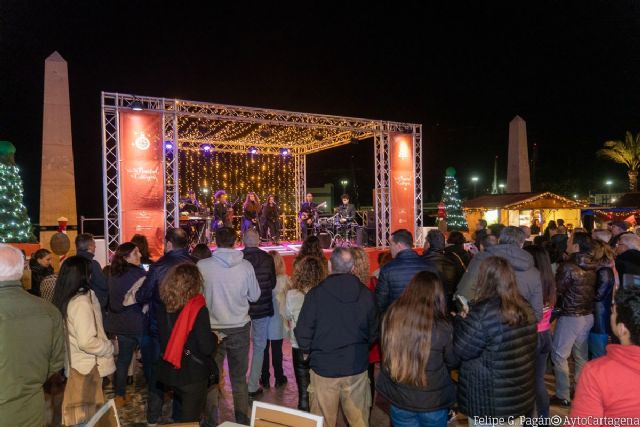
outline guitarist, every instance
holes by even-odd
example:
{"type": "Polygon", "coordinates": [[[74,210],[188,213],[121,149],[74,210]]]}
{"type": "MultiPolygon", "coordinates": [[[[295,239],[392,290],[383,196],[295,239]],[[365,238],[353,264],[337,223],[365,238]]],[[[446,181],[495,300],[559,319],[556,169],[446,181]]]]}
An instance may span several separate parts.
{"type": "Polygon", "coordinates": [[[301,227],[301,239],[304,241],[312,231],[313,227],[315,214],[317,213],[318,204],[313,202],[313,195],[309,191],[306,195],[306,201],[302,204],[298,215],[301,227]]]}
{"type": "Polygon", "coordinates": [[[213,214],[212,229],[217,230],[223,227],[232,227],[232,220],[233,210],[231,206],[228,202],[228,196],[225,190],[221,189],[215,193],[215,197],[217,201],[214,204],[213,214]]]}

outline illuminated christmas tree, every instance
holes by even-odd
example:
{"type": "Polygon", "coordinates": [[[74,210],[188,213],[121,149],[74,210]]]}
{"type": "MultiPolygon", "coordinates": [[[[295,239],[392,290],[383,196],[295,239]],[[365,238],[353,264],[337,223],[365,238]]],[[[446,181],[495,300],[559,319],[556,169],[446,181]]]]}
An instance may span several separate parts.
{"type": "Polygon", "coordinates": [[[453,231],[468,230],[468,226],[463,213],[462,206],[462,202],[459,195],[458,185],[455,176],[456,170],[452,167],[448,167],[446,171],[445,181],[442,200],[445,205],[446,218],[448,230],[453,231]]]}
{"type": "Polygon", "coordinates": [[[23,203],[23,185],[19,173],[19,169],[15,164],[14,155],[16,150],[14,145],[7,141],[0,141],[0,243],[12,242],[17,243],[32,242],[36,241],[35,237],[32,232],[32,226],[26,208],[23,203]]]}

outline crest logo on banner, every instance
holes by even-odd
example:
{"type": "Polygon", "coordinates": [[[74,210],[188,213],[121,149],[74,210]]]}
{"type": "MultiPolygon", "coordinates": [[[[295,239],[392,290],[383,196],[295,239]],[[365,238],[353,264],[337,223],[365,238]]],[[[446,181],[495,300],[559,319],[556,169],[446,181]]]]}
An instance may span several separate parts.
{"type": "Polygon", "coordinates": [[[139,136],[135,139],[134,143],[135,147],[139,149],[140,150],[148,150],[150,146],[151,145],[149,140],[146,136],[144,132],[141,132],[139,136]]]}

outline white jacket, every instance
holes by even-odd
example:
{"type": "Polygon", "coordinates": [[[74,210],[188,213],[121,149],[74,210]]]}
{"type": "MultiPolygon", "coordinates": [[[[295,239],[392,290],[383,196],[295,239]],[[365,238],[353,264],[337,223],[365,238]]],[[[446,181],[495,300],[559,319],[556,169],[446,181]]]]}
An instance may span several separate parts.
{"type": "Polygon", "coordinates": [[[287,291],[286,296],[285,319],[289,321],[289,338],[293,348],[299,348],[295,337],[294,332],[305,298],[305,294],[296,289],[291,289],[287,291]]]}
{"type": "MultiPolygon", "coordinates": [[[[97,363],[100,376],[104,377],[115,372],[114,349],[112,342],[106,337],[99,302],[93,290],[88,293],[77,295],[70,300],[67,309],[67,328],[69,335],[69,339],[71,366],[83,375],[88,374],[97,363]]],[[[66,376],[69,377],[68,358],[65,358],[65,368],[66,376]]]]}

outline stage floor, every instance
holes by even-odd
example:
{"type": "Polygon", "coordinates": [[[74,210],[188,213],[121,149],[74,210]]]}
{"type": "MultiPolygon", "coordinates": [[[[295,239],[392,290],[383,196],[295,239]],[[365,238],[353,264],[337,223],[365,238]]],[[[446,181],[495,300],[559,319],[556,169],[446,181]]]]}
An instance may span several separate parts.
{"type": "MultiPolygon", "coordinates": [[[[260,248],[266,252],[268,252],[273,250],[279,252],[285,262],[287,274],[290,275],[293,273],[293,263],[303,243],[299,241],[294,241],[292,242],[282,242],[278,245],[261,245],[260,248]]],[[[369,247],[365,247],[364,249],[368,254],[370,262],[370,271],[373,272],[378,268],[378,255],[388,249],[369,247]]],[[[326,258],[329,259],[332,251],[332,249],[325,249],[323,251],[326,258]]],[[[242,250],[244,246],[236,246],[236,250],[242,250]]],[[[214,251],[216,247],[214,246],[209,247],[214,251]]]]}

